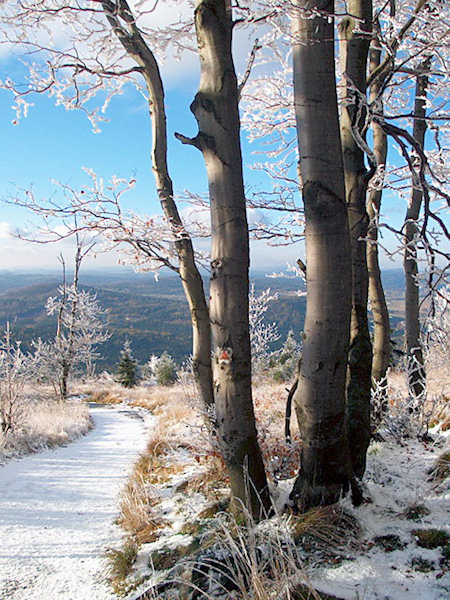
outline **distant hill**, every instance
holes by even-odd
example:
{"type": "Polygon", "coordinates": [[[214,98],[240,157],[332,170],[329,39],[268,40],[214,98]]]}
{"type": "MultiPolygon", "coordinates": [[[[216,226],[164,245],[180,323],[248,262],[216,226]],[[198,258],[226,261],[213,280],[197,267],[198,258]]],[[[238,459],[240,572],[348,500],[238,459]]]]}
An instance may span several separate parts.
{"type": "MultiPolygon", "coordinates": [[[[97,294],[98,301],[105,311],[105,324],[112,337],[99,349],[104,359],[98,363],[98,369],[114,370],[125,339],[131,340],[134,357],[141,363],[145,363],[152,354],[160,355],[166,350],[180,363],[191,354],[191,330],[189,312],[184,296],[180,280],[175,276],[163,276],[157,283],[150,274],[137,274],[127,271],[107,271],[101,272],[84,272],[80,278],[83,287],[97,294]]],[[[0,271],[0,328],[10,321],[15,339],[22,340],[24,350],[29,348],[32,340],[37,338],[48,339],[54,336],[56,321],[46,315],[45,304],[48,297],[56,295],[60,280],[57,273],[25,273],[0,271]]],[[[270,278],[258,273],[252,279],[257,293],[269,287],[279,294],[279,300],[271,303],[266,314],[267,322],[277,322],[281,338],[277,345],[281,345],[289,330],[293,329],[298,340],[303,327],[307,299],[296,294],[300,283],[298,279],[270,278]]],[[[398,299],[403,283],[402,272],[398,271],[385,274],[387,293],[398,299]]],[[[401,320],[397,314],[393,320],[393,327],[401,320]]]]}

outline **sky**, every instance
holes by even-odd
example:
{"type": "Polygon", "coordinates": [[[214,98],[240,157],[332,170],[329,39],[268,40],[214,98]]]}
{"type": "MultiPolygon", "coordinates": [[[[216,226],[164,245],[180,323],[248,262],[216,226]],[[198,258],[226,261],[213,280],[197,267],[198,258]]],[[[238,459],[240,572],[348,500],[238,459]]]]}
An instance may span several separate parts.
{"type": "MultiPolygon", "coordinates": [[[[160,214],[150,162],[150,123],[146,101],[132,86],[124,88],[124,94],[114,97],[106,114],[108,122],[101,124],[101,133],[93,133],[91,124],[83,113],[75,110],[67,111],[61,106],[55,106],[54,100],[42,95],[34,95],[28,116],[17,123],[11,94],[0,89],[0,199],[8,199],[31,187],[38,198],[52,197],[59,192],[51,180],[56,180],[75,188],[88,181],[81,167],[91,168],[106,181],[114,175],[136,179],[136,187],[126,196],[125,208],[149,215],[160,214]]],[[[195,148],[183,145],[173,137],[175,130],[191,137],[197,133],[197,126],[189,107],[198,86],[198,67],[196,55],[187,52],[180,63],[171,59],[162,69],[166,88],[166,101],[169,135],[169,166],[175,189],[204,193],[208,190],[205,169],[201,153],[195,148]]],[[[35,217],[24,209],[2,204],[0,220],[0,236],[1,268],[16,269],[59,268],[58,255],[61,251],[70,257],[73,244],[69,241],[59,245],[34,244],[11,237],[17,228],[35,231],[37,226],[35,217]]],[[[283,270],[287,262],[294,263],[298,257],[304,258],[304,249],[302,244],[269,248],[264,242],[251,242],[251,266],[258,269],[283,270]]],[[[1,51],[0,56],[0,79],[11,73],[24,77],[16,56],[1,51]]],[[[117,253],[110,253],[88,259],[85,264],[93,269],[117,265],[117,253]]],[[[243,71],[251,42],[241,37],[236,43],[238,70],[243,71]]],[[[252,189],[266,185],[264,176],[246,167],[244,173],[246,185],[252,189]]],[[[259,147],[248,143],[243,131],[242,142],[245,166],[261,158],[253,153],[259,147]]],[[[391,202],[389,212],[399,219],[403,216],[404,207],[391,202]]],[[[397,267],[398,263],[382,257],[382,265],[386,268],[397,267]]],[[[250,214],[250,221],[259,215],[250,214]]]]}

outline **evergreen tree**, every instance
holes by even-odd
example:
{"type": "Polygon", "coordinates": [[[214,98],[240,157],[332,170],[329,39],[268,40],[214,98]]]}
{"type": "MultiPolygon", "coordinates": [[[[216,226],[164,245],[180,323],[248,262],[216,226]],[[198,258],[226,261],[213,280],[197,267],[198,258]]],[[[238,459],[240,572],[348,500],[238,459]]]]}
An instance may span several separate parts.
{"type": "Polygon", "coordinates": [[[286,339],[280,351],[278,360],[273,371],[273,378],[279,382],[291,380],[295,375],[299,361],[301,357],[301,345],[296,341],[292,330],[290,330],[287,335],[286,339]]]}
{"type": "Polygon", "coordinates": [[[129,388],[133,387],[137,384],[138,376],[138,372],[137,363],[132,355],[130,343],[128,339],[124,344],[117,370],[117,379],[121,384],[123,386],[129,388]]]}
{"type": "Polygon", "coordinates": [[[173,359],[166,351],[157,360],[154,369],[154,374],[158,385],[169,386],[175,382],[177,378],[175,361],[173,359]]]}

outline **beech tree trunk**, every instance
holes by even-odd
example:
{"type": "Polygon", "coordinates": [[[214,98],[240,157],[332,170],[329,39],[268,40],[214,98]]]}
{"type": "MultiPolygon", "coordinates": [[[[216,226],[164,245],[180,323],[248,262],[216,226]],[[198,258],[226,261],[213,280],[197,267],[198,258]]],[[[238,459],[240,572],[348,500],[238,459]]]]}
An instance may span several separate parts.
{"type": "MultiPolygon", "coordinates": [[[[417,240],[419,233],[417,222],[419,217],[423,198],[422,182],[417,177],[413,182],[412,191],[405,218],[404,229],[404,259],[403,263],[405,276],[405,330],[409,393],[411,397],[418,398],[425,392],[426,378],[420,330],[418,266],[417,259],[417,240]]],[[[415,93],[413,136],[420,148],[424,147],[425,136],[427,127],[425,118],[426,114],[426,98],[428,82],[428,76],[426,72],[429,67],[430,59],[426,59],[422,65],[424,73],[417,77],[415,93]]]]}
{"type": "Polygon", "coordinates": [[[330,0],[297,0],[298,11],[293,20],[294,40],[294,97],[306,223],[307,301],[304,331],[305,335],[298,385],[294,400],[302,441],[301,469],[291,494],[301,510],[337,501],[352,479],[352,470],[345,415],[345,389],[351,306],[351,256],[338,117],[334,54],[334,2],[330,0]],[[320,11],[321,15],[307,18],[311,11],[320,11]]]}
{"type": "Polygon", "coordinates": [[[265,471],[258,443],[252,400],[251,381],[251,361],[248,310],[249,278],[249,243],[243,180],[238,105],[238,87],[231,51],[232,31],[231,4],[226,0],[196,0],[195,21],[201,66],[201,78],[198,92],[191,106],[199,127],[199,132],[195,139],[188,139],[178,134],[178,138],[197,147],[202,151],[207,171],[211,209],[212,237],[210,299],[210,314],[212,327],[214,355],[213,361],[214,393],[219,440],[230,477],[233,497],[249,507],[255,517],[259,519],[262,509],[269,510],[270,502],[265,471]]]}
{"type": "Polygon", "coordinates": [[[192,242],[184,227],[173,197],[173,185],[169,173],[167,161],[167,131],[163,84],[157,62],[152,52],[142,37],[136,24],[132,13],[126,1],[122,0],[118,4],[105,0],[103,4],[104,11],[114,31],[124,48],[140,67],[145,81],[149,96],[149,110],[152,127],[152,146],[151,151],[152,167],[159,199],[165,216],[175,238],[175,246],[179,263],[179,273],[189,306],[193,333],[193,368],[195,380],[203,401],[207,407],[211,407],[214,401],[213,396],[211,358],[211,331],[208,308],[205,296],[203,281],[196,264],[192,242]]]}
{"type": "MultiPolygon", "coordinates": [[[[369,225],[367,235],[369,242],[367,246],[367,261],[369,280],[369,296],[372,310],[374,331],[373,338],[372,381],[379,387],[381,394],[381,402],[375,418],[378,422],[388,409],[387,388],[387,371],[389,366],[391,349],[390,338],[390,324],[388,310],[381,279],[381,272],[379,264],[378,242],[378,220],[381,206],[382,190],[377,189],[370,192],[367,205],[367,210],[369,218],[369,225]]],[[[385,165],[387,157],[387,137],[378,123],[372,123],[373,139],[373,151],[378,165],[385,165]]],[[[370,73],[374,72],[380,64],[381,58],[381,47],[373,42],[370,52],[370,73]]],[[[381,110],[382,110],[381,83],[379,77],[370,88],[370,102],[378,101],[381,110]]]]}
{"type": "Polygon", "coordinates": [[[359,94],[366,95],[367,63],[372,26],[372,0],[349,0],[347,4],[350,16],[343,19],[340,25],[342,70],[345,81],[345,91],[342,104],[341,123],[341,135],[351,247],[352,261],[352,306],[347,395],[347,410],[350,447],[354,472],[357,477],[362,477],[365,470],[367,450],[371,435],[370,424],[372,349],[369,331],[367,310],[368,296],[368,274],[366,252],[366,239],[369,219],[366,210],[366,199],[368,182],[373,173],[365,168],[364,152],[361,146],[365,136],[364,128],[367,109],[361,101],[359,94]]]}

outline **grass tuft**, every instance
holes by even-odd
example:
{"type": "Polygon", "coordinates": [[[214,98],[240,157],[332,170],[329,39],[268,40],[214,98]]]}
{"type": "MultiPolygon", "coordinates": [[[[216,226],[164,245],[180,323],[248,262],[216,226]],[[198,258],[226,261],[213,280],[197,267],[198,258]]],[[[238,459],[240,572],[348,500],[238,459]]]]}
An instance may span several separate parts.
{"type": "Polygon", "coordinates": [[[430,514],[431,510],[423,504],[416,504],[407,508],[402,514],[406,519],[416,521],[420,520],[421,518],[430,514]]]}
{"type": "Polygon", "coordinates": [[[123,398],[120,396],[110,391],[106,390],[99,391],[92,392],[86,397],[86,401],[95,403],[104,404],[115,405],[123,403],[123,398]]]}
{"type": "Polygon", "coordinates": [[[433,466],[430,471],[430,475],[433,480],[438,483],[442,482],[449,477],[450,473],[450,450],[447,450],[442,454],[438,458],[433,466]]]}
{"type": "Polygon", "coordinates": [[[415,537],[417,545],[424,548],[432,549],[445,546],[450,543],[450,535],[446,531],[439,529],[429,528],[431,529],[416,529],[411,532],[414,537],[415,537]]]}
{"type": "Polygon", "coordinates": [[[123,583],[131,572],[138,553],[138,545],[132,540],[127,540],[125,544],[119,549],[113,548],[108,548],[105,553],[106,563],[106,567],[109,579],[113,587],[114,591],[118,594],[123,593],[124,589],[123,583]]]}

